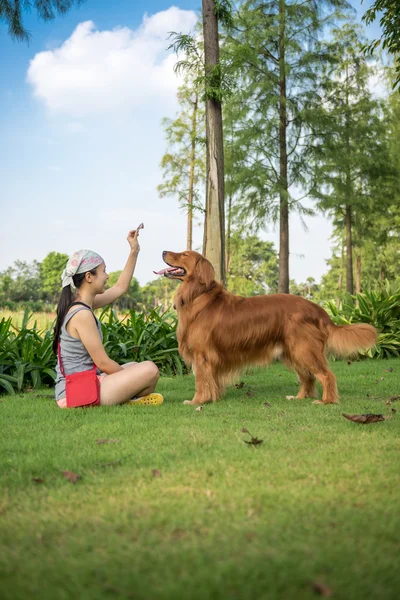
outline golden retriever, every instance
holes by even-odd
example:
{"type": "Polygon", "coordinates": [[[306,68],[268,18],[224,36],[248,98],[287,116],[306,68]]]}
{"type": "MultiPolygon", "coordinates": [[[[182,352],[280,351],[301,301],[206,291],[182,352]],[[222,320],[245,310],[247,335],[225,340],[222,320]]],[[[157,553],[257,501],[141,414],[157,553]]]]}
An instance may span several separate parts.
{"type": "MultiPolygon", "coordinates": [[[[182,280],[175,297],[174,306],[178,313],[178,323],[177,336],[180,353],[187,365],[192,366],[196,381],[194,398],[184,403],[194,405],[216,400],[221,397],[226,385],[237,372],[246,365],[265,365],[278,358],[297,372],[301,385],[297,398],[315,398],[315,379],[321,384],[323,390],[322,399],[314,402],[320,404],[338,403],[336,378],[328,367],[325,351],[329,350],[340,356],[349,356],[358,350],[371,348],[378,338],[375,328],[367,324],[336,326],[325,311],[318,305],[301,297],[287,294],[277,294],[257,296],[247,298],[230,294],[215,279],[214,270],[210,262],[197,252],[189,251],[178,253],[163,251],[163,258],[169,267],[157,273],[169,278],[182,280]]],[[[289,400],[295,396],[286,396],[289,400]]]]}

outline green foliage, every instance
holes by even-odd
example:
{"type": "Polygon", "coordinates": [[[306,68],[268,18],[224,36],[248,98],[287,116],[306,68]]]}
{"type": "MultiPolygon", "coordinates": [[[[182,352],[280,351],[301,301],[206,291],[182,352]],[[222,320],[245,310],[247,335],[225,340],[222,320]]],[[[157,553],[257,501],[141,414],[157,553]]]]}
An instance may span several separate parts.
{"type": "Polygon", "coordinates": [[[218,20],[223,26],[228,27],[232,27],[234,24],[233,13],[233,9],[232,4],[230,0],[215,0],[215,6],[214,13],[218,20]]]}
{"type": "Polygon", "coordinates": [[[11,267],[0,273],[0,303],[9,300],[16,302],[39,301],[42,296],[41,285],[41,264],[35,260],[29,263],[17,259],[11,267]]]}
{"type": "Polygon", "coordinates": [[[164,375],[183,374],[187,370],[179,356],[176,335],[177,319],[176,315],[170,312],[163,312],[160,308],[151,310],[145,314],[131,311],[121,322],[113,309],[107,308],[100,315],[103,332],[103,342],[106,352],[112,359],[121,364],[133,361],[140,362],[147,360],[153,361],[164,375]]]}
{"type": "Polygon", "coordinates": [[[35,322],[32,328],[27,326],[29,320],[32,316],[27,308],[20,328],[12,327],[11,318],[0,320],[0,392],[5,391],[11,394],[29,387],[36,388],[54,382],[56,358],[52,352],[52,330],[47,331],[43,335],[38,329],[35,322]]]}
{"type": "Polygon", "coordinates": [[[144,313],[158,307],[165,311],[171,310],[173,303],[173,299],[179,282],[165,277],[157,277],[159,278],[149,282],[141,289],[141,299],[140,308],[144,313]]]}
{"type": "Polygon", "coordinates": [[[41,276],[41,286],[42,290],[49,300],[56,303],[61,289],[61,275],[68,260],[68,255],[52,251],[44,259],[41,264],[40,270],[41,276]]]}
{"type": "Polygon", "coordinates": [[[297,210],[301,215],[312,214],[313,210],[302,205],[299,190],[307,193],[312,185],[311,178],[310,150],[313,144],[312,129],[315,123],[314,107],[320,102],[320,88],[323,65],[331,60],[327,46],[318,39],[323,30],[329,30],[348,3],[339,1],[310,2],[280,2],[276,0],[266,3],[259,0],[248,0],[240,4],[238,11],[234,16],[234,28],[227,30],[222,48],[222,62],[229,66],[229,72],[235,81],[234,91],[224,106],[224,127],[226,154],[227,187],[234,200],[233,204],[239,220],[249,222],[256,228],[265,227],[265,223],[279,220],[282,201],[288,202],[290,211],[297,210]]]}
{"type": "MultiPolygon", "coordinates": [[[[113,303],[113,308],[122,311],[136,309],[139,305],[141,303],[142,297],[141,289],[139,283],[136,278],[132,277],[129,287],[128,291],[119,298],[113,303]]],[[[109,278],[107,282],[107,288],[114,286],[117,282],[120,276],[122,271],[120,270],[113,272],[109,273],[109,278]]]]}
{"type": "Polygon", "coordinates": [[[249,235],[243,238],[240,232],[235,232],[231,237],[229,241],[230,247],[230,252],[227,279],[227,287],[229,291],[238,295],[249,296],[276,292],[278,279],[278,258],[272,242],[263,241],[257,237],[249,235]]]}
{"type": "Polygon", "coordinates": [[[332,301],[325,305],[333,321],[338,325],[353,323],[368,323],[376,327],[379,332],[378,342],[376,346],[368,351],[365,355],[375,358],[383,358],[396,357],[400,355],[400,288],[386,281],[379,291],[368,291],[355,295],[343,294],[341,303],[338,308],[332,301]]]}
{"type": "Polygon", "coordinates": [[[400,81],[400,6],[398,0],[376,0],[365,13],[363,19],[368,26],[370,24],[377,19],[377,14],[381,13],[380,20],[380,25],[382,29],[382,37],[365,45],[365,49],[367,53],[372,54],[380,46],[394,56],[396,68],[396,77],[394,82],[394,86],[399,85],[400,81]]]}
{"type": "Polygon", "coordinates": [[[73,4],[79,5],[85,0],[25,0],[22,2],[14,0],[0,0],[0,20],[5,22],[8,26],[8,31],[12,38],[23,41],[29,41],[30,35],[23,25],[23,10],[29,11],[34,7],[39,18],[45,21],[53,20],[57,13],[63,15],[71,8],[73,4]]]}

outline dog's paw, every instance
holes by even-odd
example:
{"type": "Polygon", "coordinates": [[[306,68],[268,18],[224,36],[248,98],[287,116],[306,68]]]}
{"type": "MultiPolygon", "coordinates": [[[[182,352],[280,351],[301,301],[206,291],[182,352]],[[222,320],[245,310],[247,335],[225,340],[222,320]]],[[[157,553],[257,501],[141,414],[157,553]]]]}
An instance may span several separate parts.
{"type": "Polygon", "coordinates": [[[194,402],[189,400],[186,400],[182,403],[185,405],[195,405],[198,404],[194,402]]]}
{"type": "Polygon", "coordinates": [[[334,404],[338,404],[338,402],[336,401],[329,402],[325,402],[321,400],[316,400],[311,403],[313,404],[319,405],[334,404]]]}
{"type": "Polygon", "coordinates": [[[298,399],[297,396],[288,396],[290,395],[286,396],[287,401],[288,400],[291,400],[298,399]]]}

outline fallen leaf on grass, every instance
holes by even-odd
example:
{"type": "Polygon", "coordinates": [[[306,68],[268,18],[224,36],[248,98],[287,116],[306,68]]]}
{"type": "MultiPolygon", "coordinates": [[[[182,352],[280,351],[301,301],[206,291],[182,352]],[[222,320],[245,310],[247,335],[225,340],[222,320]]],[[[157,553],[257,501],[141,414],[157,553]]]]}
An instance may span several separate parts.
{"type": "Polygon", "coordinates": [[[118,443],[121,441],[118,439],[98,439],[97,442],[98,445],[102,444],[111,443],[118,443]]]}
{"type": "Polygon", "coordinates": [[[320,582],[313,582],[312,584],[313,590],[315,593],[320,595],[324,597],[330,597],[334,591],[324,584],[320,582]]]}
{"type": "Polygon", "coordinates": [[[242,389],[244,386],[246,384],[242,381],[236,384],[235,385],[236,388],[238,389],[242,389]]]}
{"type": "Polygon", "coordinates": [[[201,412],[203,410],[203,406],[200,406],[196,408],[195,411],[197,412],[201,412]]]}
{"type": "Polygon", "coordinates": [[[157,469],[153,469],[152,472],[153,477],[160,477],[162,476],[159,470],[157,469]]]}
{"type": "Polygon", "coordinates": [[[38,478],[34,477],[33,479],[32,477],[32,481],[37,484],[39,484],[44,483],[44,479],[40,478],[38,478]]]}
{"type": "Polygon", "coordinates": [[[244,439],[245,443],[252,445],[258,445],[262,443],[264,441],[261,439],[259,439],[253,436],[252,435],[246,428],[242,428],[242,432],[245,433],[246,433],[251,436],[251,440],[249,441],[245,440],[244,439]]]}
{"type": "Polygon", "coordinates": [[[246,397],[250,397],[254,396],[254,393],[250,392],[252,391],[247,391],[245,394],[246,397]]]}
{"type": "Polygon", "coordinates": [[[78,480],[81,479],[81,476],[73,472],[69,471],[63,471],[63,476],[74,484],[77,483],[78,480]]]}
{"type": "Polygon", "coordinates": [[[263,406],[266,407],[271,407],[272,405],[270,403],[266,402],[264,402],[263,406]]]}
{"type": "Polygon", "coordinates": [[[391,372],[389,373],[393,372],[393,368],[391,367],[388,369],[383,371],[386,372],[391,372]]]}
{"type": "Polygon", "coordinates": [[[364,424],[366,424],[384,421],[391,418],[391,415],[385,417],[383,414],[374,414],[370,413],[358,415],[354,414],[353,415],[342,413],[345,418],[353,422],[364,424]]]}
{"type": "Polygon", "coordinates": [[[399,401],[400,400],[400,396],[393,396],[388,398],[387,403],[399,401]]]}
{"type": "Polygon", "coordinates": [[[264,441],[261,439],[257,439],[259,438],[252,437],[250,441],[245,440],[244,439],[245,443],[252,445],[258,445],[262,443],[264,441]]]}

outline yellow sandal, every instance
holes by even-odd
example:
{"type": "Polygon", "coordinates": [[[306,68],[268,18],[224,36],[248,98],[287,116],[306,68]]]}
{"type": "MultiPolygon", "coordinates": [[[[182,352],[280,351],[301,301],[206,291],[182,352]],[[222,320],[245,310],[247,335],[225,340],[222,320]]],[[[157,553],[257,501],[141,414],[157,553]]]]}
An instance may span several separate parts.
{"type": "Polygon", "coordinates": [[[147,405],[158,406],[162,404],[163,402],[163,397],[161,394],[157,393],[153,393],[148,395],[130,400],[126,403],[133,405],[147,405]]]}

